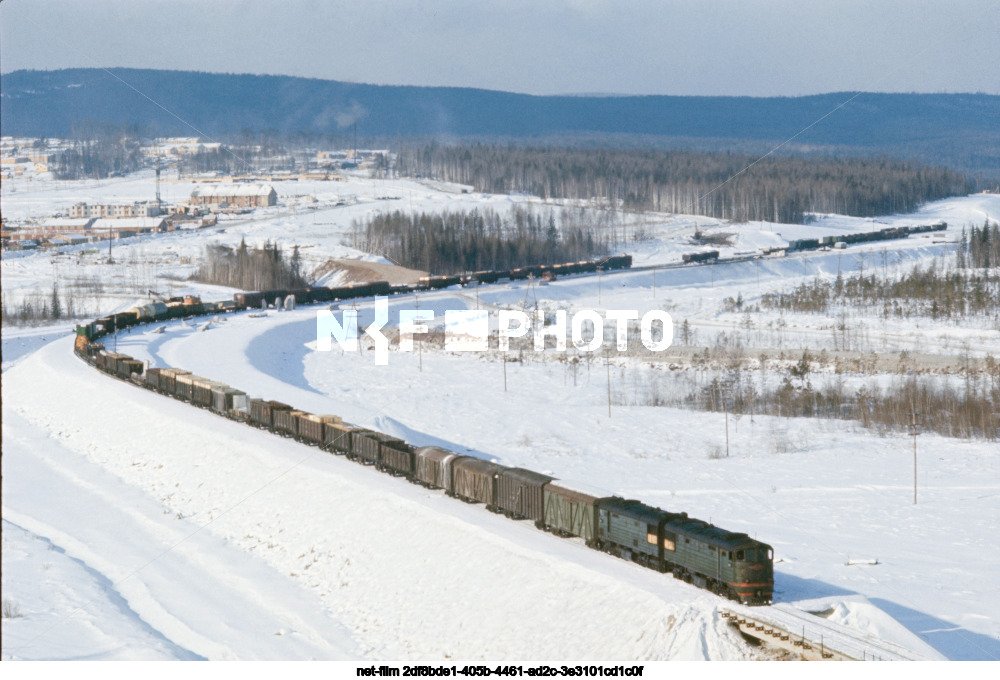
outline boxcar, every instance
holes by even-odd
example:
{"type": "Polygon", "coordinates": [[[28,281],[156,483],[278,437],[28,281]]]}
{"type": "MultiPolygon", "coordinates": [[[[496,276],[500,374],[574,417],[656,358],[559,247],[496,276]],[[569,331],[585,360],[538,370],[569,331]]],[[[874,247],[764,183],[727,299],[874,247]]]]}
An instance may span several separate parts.
{"type": "Polygon", "coordinates": [[[443,489],[447,492],[452,493],[451,462],[460,456],[456,453],[439,447],[428,446],[417,448],[414,454],[414,468],[413,477],[417,482],[429,487],[443,489]]]}
{"type": "Polygon", "coordinates": [[[582,537],[588,545],[595,545],[597,538],[597,500],[614,497],[610,492],[561,480],[554,480],[543,487],[544,515],[543,520],[544,528],[562,536],[575,536],[582,537]]]}
{"type": "Polygon", "coordinates": [[[452,474],[452,494],[467,501],[485,503],[488,509],[496,509],[498,479],[501,473],[506,469],[504,466],[476,458],[464,456],[451,462],[452,474]]]}
{"type": "Polygon", "coordinates": [[[499,475],[498,484],[497,506],[506,515],[514,519],[530,519],[541,525],[544,518],[544,506],[543,489],[546,484],[553,481],[552,477],[521,468],[507,468],[499,475]]]}

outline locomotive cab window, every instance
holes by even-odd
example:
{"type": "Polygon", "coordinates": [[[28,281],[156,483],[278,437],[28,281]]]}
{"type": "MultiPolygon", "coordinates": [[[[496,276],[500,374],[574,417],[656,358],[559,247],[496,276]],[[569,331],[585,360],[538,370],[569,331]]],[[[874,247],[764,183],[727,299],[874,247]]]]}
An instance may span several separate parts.
{"type": "Polygon", "coordinates": [[[739,549],[736,553],[736,559],[739,560],[744,560],[745,558],[744,551],[739,549]]]}

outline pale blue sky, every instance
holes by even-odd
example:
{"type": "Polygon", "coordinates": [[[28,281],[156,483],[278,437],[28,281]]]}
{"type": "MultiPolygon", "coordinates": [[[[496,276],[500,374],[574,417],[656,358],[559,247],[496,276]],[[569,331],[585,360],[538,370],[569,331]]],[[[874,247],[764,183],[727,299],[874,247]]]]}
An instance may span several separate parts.
{"type": "Polygon", "coordinates": [[[133,67],[290,75],[381,84],[465,86],[539,94],[587,93],[788,96],[838,91],[935,92],[983,92],[1000,95],[1000,0],[507,0],[491,2],[456,0],[5,0],[0,5],[0,67],[3,71],[73,67],[133,67]]]}

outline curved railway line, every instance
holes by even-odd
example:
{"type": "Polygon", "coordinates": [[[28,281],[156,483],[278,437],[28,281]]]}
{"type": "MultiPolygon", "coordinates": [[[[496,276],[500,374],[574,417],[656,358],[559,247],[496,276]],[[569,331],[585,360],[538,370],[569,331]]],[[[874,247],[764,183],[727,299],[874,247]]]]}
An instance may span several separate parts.
{"type": "MultiPolygon", "coordinates": [[[[223,416],[338,454],[417,484],[444,490],[449,495],[516,519],[533,520],[537,527],[561,536],[582,536],[588,546],[683,580],[754,608],[725,610],[723,615],[744,632],[771,646],[784,646],[806,658],[835,659],[917,659],[925,657],[781,604],[770,605],[773,589],[773,551],[769,545],[676,512],[669,512],[629,499],[595,496],[566,482],[525,469],[511,468],[435,447],[417,448],[400,439],[345,423],[337,416],[310,414],[277,402],[252,398],[239,389],[173,368],[150,368],[129,356],[107,351],[99,341],[105,336],[139,324],[236,311],[250,311],[267,304],[270,292],[280,306],[282,297],[314,303],[384,294],[384,287],[363,284],[306,296],[299,291],[274,291],[238,295],[232,303],[203,303],[193,298],[149,305],[99,319],[77,328],[76,354],[93,366],[120,379],[206,409],[223,416]],[[815,656],[818,635],[819,657],[815,656]]],[[[423,280],[421,290],[433,290],[460,283],[449,280],[423,280]]],[[[698,266],[704,263],[632,268],[630,259],[618,269],[644,270],[698,266]]],[[[751,261],[760,256],[725,259],[725,263],[751,261]]]]}

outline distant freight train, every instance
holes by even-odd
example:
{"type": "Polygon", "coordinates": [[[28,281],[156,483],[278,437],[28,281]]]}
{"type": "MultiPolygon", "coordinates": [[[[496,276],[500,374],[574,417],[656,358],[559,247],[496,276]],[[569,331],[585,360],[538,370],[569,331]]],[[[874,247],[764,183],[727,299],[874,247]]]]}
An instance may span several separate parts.
{"type": "Polygon", "coordinates": [[[851,244],[873,242],[906,238],[912,234],[942,231],[947,229],[947,224],[943,222],[932,225],[910,226],[887,228],[873,232],[856,233],[822,237],[822,239],[798,239],[789,241],[788,250],[795,251],[817,249],[821,247],[830,247],[840,242],[851,244]]]}

